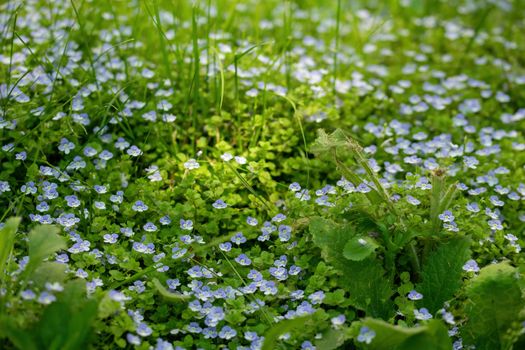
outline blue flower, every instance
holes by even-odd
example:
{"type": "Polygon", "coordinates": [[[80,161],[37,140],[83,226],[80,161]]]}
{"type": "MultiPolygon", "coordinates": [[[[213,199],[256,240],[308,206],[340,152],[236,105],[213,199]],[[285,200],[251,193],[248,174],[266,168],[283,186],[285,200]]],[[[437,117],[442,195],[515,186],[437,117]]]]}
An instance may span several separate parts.
{"type": "Polygon", "coordinates": [[[246,220],[247,224],[251,226],[257,226],[258,224],[258,220],[255,218],[248,216],[246,220]]]}
{"type": "Polygon", "coordinates": [[[139,323],[139,324],[136,331],[138,335],[139,335],[142,337],[146,337],[150,336],[153,331],[147,324],[143,323],[139,323]]]}
{"type": "Polygon", "coordinates": [[[407,195],[406,198],[408,203],[409,203],[416,206],[420,204],[421,202],[417,199],[411,196],[412,195],[407,195]]]}
{"type": "Polygon", "coordinates": [[[197,169],[201,166],[200,165],[194,158],[190,159],[184,163],[184,168],[188,169],[189,170],[197,169]]]}
{"type": "Polygon", "coordinates": [[[190,231],[193,230],[193,222],[192,220],[188,220],[180,219],[180,227],[181,229],[190,231]]]}
{"type": "Polygon", "coordinates": [[[143,153],[141,149],[134,145],[133,145],[128,149],[127,149],[126,153],[131,156],[133,157],[137,157],[141,155],[143,153]]]}
{"type": "Polygon", "coordinates": [[[455,218],[453,214],[448,209],[438,216],[441,221],[448,223],[453,222],[455,218]]]}
{"type": "Polygon", "coordinates": [[[46,291],[45,291],[41,293],[38,298],[38,303],[46,305],[53,303],[55,300],[56,302],[56,297],[52,294],[46,291]]]}
{"type": "Polygon", "coordinates": [[[224,326],[219,333],[219,336],[220,338],[228,340],[234,338],[237,334],[237,332],[235,330],[228,326],[224,326]]]}
{"type": "Polygon", "coordinates": [[[229,252],[231,250],[232,246],[233,245],[229,242],[223,242],[225,243],[220,243],[219,245],[219,249],[225,252],[229,252]]]}
{"type": "Polygon", "coordinates": [[[362,326],[360,330],[359,334],[357,338],[357,341],[363,343],[370,344],[376,335],[375,331],[372,330],[365,326],[362,326]]]}
{"type": "Polygon", "coordinates": [[[463,270],[467,272],[479,272],[479,267],[476,261],[472,259],[466,262],[463,267],[463,270]]]}
{"type": "Polygon", "coordinates": [[[322,291],[318,291],[308,296],[308,298],[314,305],[319,304],[321,304],[325,297],[325,293],[322,291]]]}
{"type": "Polygon", "coordinates": [[[143,227],[144,230],[148,232],[153,232],[157,231],[157,227],[154,223],[150,222],[147,222],[143,227]]]}
{"type": "Polygon", "coordinates": [[[301,185],[296,182],[293,183],[289,185],[289,189],[293,192],[297,192],[301,190],[301,185]]]}
{"type": "Polygon", "coordinates": [[[215,208],[218,209],[223,209],[227,207],[227,204],[221,199],[217,200],[211,205],[215,208]]]}
{"type": "Polygon", "coordinates": [[[231,242],[235,243],[235,244],[239,245],[246,242],[247,240],[245,236],[244,236],[242,232],[238,232],[231,238],[231,242]]]}
{"type": "Polygon", "coordinates": [[[241,265],[246,266],[247,266],[251,265],[251,261],[246,254],[240,254],[239,256],[235,258],[235,261],[241,265]]]}
{"type": "Polygon", "coordinates": [[[411,290],[407,295],[408,299],[413,300],[419,300],[423,299],[423,295],[415,290],[411,290]]]}
{"type": "Polygon", "coordinates": [[[139,200],[133,204],[132,209],[133,210],[137,212],[143,212],[148,210],[148,207],[143,201],[139,200]]]}
{"type": "Polygon", "coordinates": [[[419,320],[427,320],[432,318],[433,317],[426,308],[422,308],[418,310],[417,309],[415,310],[414,311],[415,318],[419,320]]]}
{"type": "Polygon", "coordinates": [[[133,334],[129,333],[127,333],[126,338],[129,344],[138,346],[139,345],[141,344],[141,339],[137,336],[133,334]]]}
{"type": "Polygon", "coordinates": [[[344,314],[341,314],[337,316],[331,318],[331,322],[333,326],[340,326],[344,324],[346,320],[346,318],[344,314]]]}
{"type": "Polygon", "coordinates": [[[301,345],[301,350],[314,350],[317,348],[309,341],[304,341],[301,345]]]}

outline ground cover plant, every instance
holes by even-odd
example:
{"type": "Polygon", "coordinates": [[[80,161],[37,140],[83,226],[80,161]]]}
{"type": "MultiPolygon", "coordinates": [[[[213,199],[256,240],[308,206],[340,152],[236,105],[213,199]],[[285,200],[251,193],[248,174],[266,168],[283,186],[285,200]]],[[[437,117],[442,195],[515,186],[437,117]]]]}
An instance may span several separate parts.
{"type": "Polygon", "coordinates": [[[196,1],[46,1],[3,1],[0,11],[0,349],[403,349],[525,349],[525,260],[521,251],[525,229],[525,4],[522,0],[436,1],[206,0],[196,1]]]}

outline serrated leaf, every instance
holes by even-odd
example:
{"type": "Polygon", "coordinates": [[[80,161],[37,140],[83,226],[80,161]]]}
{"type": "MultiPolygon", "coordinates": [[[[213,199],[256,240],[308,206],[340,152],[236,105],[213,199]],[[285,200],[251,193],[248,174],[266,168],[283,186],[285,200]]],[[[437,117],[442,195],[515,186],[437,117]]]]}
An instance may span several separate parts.
{"type": "Polygon", "coordinates": [[[313,218],[310,224],[310,231],[313,237],[313,241],[321,250],[323,258],[341,273],[340,283],[342,287],[349,291],[350,295],[349,299],[353,306],[365,311],[371,316],[376,317],[387,318],[391,316],[394,309],[391,297],[394,293],[391,280],[385,276],[385,271],[379,261],[372,256],[361,261],[350,261],[346,259],[343,253],[346,242],[355,236],[355,233],[348,227],[337,225],[332,221],[320,218],[313,218]]]}
{"type": "Polygon", "coordinates": [[[416,288],[417,291],[423,294],[423,299],[419,302],[420,306],[426,307],[432,314],[443,307],[443,303],[453,297],[455,293],[462,285],[463,266],[470,256],[470,240],[466,238],[457,238],[439,246],[435,251],[430,254],[422,269],[421,275],[422,281],[416,288]]]}
{"type": "Polygon", "coordinates": [[[468,320],[462,331],[464,343],[475,345],[477,350],[511,349],[514,340],[507,333],[514,323],[518,323],[523,316],[522,312],[525,307],[525,300],[519,286],[519,275],[517,269],[505,263],[499,263],[482,268],[479,275],[473,279],[467,287],[466,293],[469,300],[465,307],[465,313],[468,320]]]}
{"type": "Polygon", "coordinates": [[[42,261],[58,250],[67,248],[65,239],[58,234],[60,231],[58,227],[51,225],[39,225],[32,230],[29,234],[28,246],[29,252],[29,263],[26,270],[30,271],[35,268],[42,261]]]}
{"type": "Polygon", "coordinates": [[[447,329],[441,321],[433,320],[422,326],[410,328],[392,325],[384,321],[375,319],[368,318],[363,321],[364,325],[375,332],[375,336],[367,348],[371,350],[420,350],[424,349],[441,350],[448,350],[452,349],[452,344],[448,334],[447,329]]]}
{"type": "Polygon", "coordinates": [[[371,237],[363,236],[365,237],[353,237],[345,244],[343,252],[344,257],[350,260],[357,261],[363,260],[372,254],[378,246],[377,242],[371,237]]]}
{"type": "Polygon", "coordinates": [[[322,255],[324,259],[332,263],[336,267],[342,267],[346,261],[346,260],[343,254],[343,248],[345,245],[356,233],[346,230],[332,221],[318,217],[316,217],[311,220],[309,229],[313,237],[313,241],[321,250],[322,255]]]}
{"type": "Polygon", "coordinates": [[[8,219],[5,223],[4,227],[0,231],[0,280],[3,280],[5,267],[14,245],[15,237],[21,218],[17,217],[13,217],[8,219]]]}

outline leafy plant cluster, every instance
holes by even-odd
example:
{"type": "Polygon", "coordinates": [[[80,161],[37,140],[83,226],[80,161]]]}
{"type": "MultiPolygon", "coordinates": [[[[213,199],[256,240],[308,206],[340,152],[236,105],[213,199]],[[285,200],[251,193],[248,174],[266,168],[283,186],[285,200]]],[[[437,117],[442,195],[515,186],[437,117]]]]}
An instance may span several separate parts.
{"type": "Polygon", "coordinates": [[[0,349],[253,349],[400,349],[520,349],[525,347],[525,260],[522,253],[525,225],[525,147],[523,1],[459,1],[454,7],[443,1],[251,1],[15,1],[0,3],[0,329],[0,349]]]}

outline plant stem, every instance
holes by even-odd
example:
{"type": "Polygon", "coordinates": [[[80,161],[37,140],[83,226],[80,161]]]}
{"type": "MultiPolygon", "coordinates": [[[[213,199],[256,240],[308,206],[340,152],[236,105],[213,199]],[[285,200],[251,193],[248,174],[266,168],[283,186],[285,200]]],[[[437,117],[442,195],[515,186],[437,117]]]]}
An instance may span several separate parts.
{"type": "Polygon", "coordinates": [[[412,264],[416,276],[416,280],[419,280],[421,273],[421,268],[419,259],[415,245],[415,241],[412,241],[409,245],[409,251],[412,264]]]}

